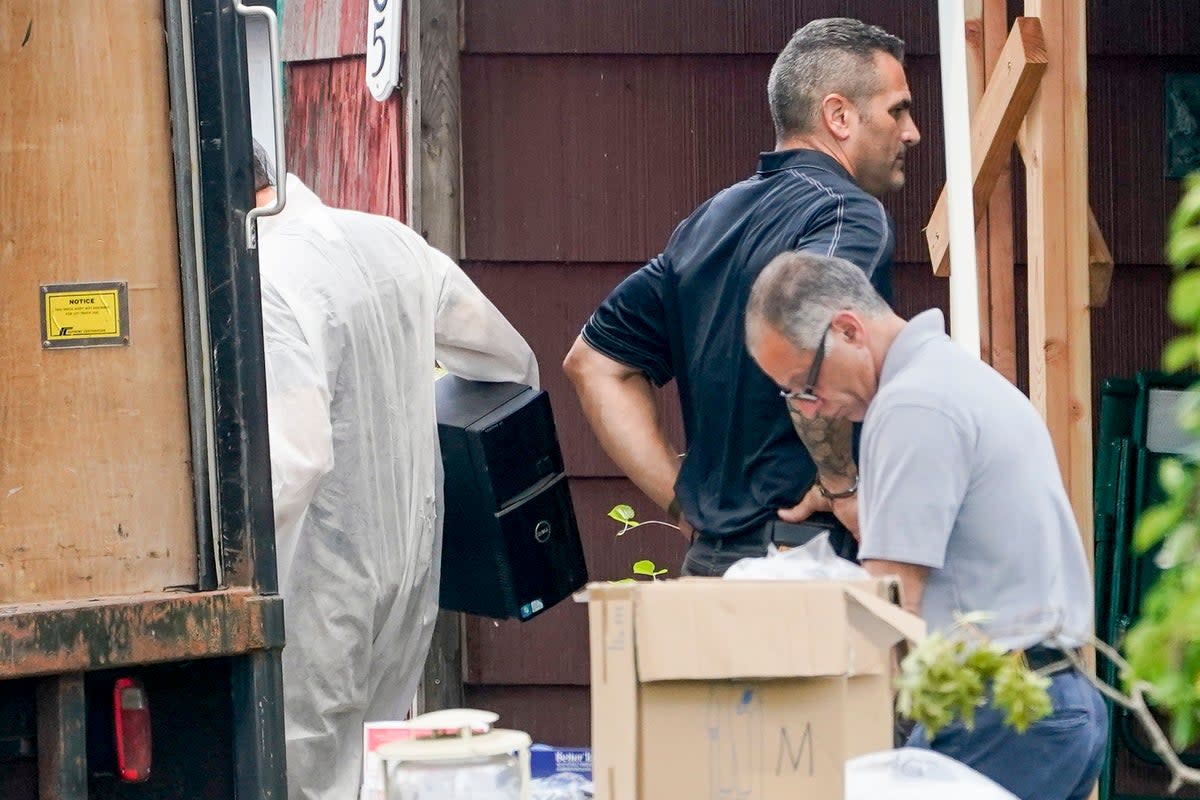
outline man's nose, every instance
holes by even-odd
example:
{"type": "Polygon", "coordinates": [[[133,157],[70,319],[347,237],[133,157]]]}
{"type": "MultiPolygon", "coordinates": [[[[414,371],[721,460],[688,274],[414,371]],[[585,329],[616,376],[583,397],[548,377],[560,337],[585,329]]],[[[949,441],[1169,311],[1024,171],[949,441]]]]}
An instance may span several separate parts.
{"type": "Polygon", "coordinates": [[[920,133],[915,121],[910,121],[908,127],[902,136],[902,139],[907,146],[911,147],[919,143],[921,139],[920,133]]]}

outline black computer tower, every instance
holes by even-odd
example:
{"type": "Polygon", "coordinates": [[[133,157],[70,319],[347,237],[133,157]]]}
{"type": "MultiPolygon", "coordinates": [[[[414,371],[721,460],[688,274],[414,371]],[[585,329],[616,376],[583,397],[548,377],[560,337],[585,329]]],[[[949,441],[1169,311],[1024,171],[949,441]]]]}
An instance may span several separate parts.
{"type": "Polygon", "coordinates": [[[436,381],[438,428],[444,468],[445,511],[440,596],[440,607],[489,617],[528,620],[587,583],[587,570],[547,393],[520,384],[472,382],[447,374],[436,381]]]}

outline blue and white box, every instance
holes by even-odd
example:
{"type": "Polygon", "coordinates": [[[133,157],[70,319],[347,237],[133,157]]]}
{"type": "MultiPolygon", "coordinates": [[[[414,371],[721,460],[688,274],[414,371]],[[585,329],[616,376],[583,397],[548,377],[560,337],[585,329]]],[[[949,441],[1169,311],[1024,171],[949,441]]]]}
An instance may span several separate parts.
{"type": "Polygon", "coordinates": [[[591,748],[556,747],[543,744],[533,744],[530,749],[531,763],[531,774],[534,779],[542,778],[562,773],[576,773],[590,781],[592,776],[591,748]]]}

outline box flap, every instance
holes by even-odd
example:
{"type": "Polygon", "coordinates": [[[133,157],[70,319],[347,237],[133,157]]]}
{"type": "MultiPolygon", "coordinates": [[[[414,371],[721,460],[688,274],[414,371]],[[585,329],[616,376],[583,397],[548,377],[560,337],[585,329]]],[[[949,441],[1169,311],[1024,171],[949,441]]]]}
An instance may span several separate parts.
{"type": "Polygon", "coordinates": [[[633,612],[634,585],[592,584],[589,588],[589,631],[591,662],[592,734],[595,761],[594,774],[597,800],[623,800],[637,797],[638,709],[638,684],[634,657],[633,612]]]}
{"type": "Polygon", "coordinates": [[[639,681],[739,678],[773,678],[842,675],[848,673],[851,660],[846,596],[841,582],[725,581],[716,578],[639,583],[634,602],[635,636],[639,681]]]}
{"type": "Polygon", "coordinates": [[[848,614],[850,624],[862,632],[873,642],[881,647],[888,647],[902,640],[917,642],[926,635],[926,624],[923,619],[866,590],[847,584],[842,587],[849,602],[848,614]]]}

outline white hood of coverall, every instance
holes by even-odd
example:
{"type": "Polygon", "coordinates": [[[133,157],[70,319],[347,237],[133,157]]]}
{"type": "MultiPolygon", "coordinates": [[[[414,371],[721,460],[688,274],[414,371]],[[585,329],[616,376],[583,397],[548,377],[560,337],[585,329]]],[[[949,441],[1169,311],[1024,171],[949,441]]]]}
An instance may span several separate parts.
{"type": "Polygon", "coordinates": [[[526,342],[453,262],[405,226],[391,219],[328,208],[294,176],[287,176],[287,206],[280,216],[260,220],[260,259],[280,592],[284,596],[287,644],[283,651],[289,788],[292,800],[355,800],[359,791],[362,721],[403,718],[415,693],[436,617],[441,540],[441,463],[436,430],[433,381],[435,360],[452,373],[471,379],[538,384],[537,364],[526,342]]]}

